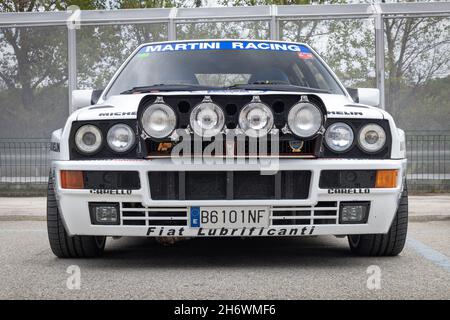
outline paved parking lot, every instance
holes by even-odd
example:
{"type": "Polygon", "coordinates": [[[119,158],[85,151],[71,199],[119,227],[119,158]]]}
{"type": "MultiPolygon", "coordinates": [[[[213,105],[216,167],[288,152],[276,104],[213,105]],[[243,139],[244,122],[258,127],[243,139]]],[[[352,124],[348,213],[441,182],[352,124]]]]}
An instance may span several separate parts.
{"type": "Polygon", "coordinates": [[[407,248],[400,256],[388,258],[367,258],[351,256],[346,240],[332,237],[296,238],[220,239],[197,239],[180,242],[172,246],[166,247],[146,238],[123,238],[119,240],[109,240],[104,258],[94,260],[59,260],[53,256],[48,245],[44,221],[0,221],[0,299],[26,298],[59,299],[114,299],[118,298],[169,299],[335,299],[364,298],[411,299],[450,299],[450,221],[411,222],[407,248]],[[68,269],[72,271],[80,269],[80,289],[67,288],[68,269]],[[376,282],[372,276],[377,275],[379,270],[382,281],[376,282]]]}

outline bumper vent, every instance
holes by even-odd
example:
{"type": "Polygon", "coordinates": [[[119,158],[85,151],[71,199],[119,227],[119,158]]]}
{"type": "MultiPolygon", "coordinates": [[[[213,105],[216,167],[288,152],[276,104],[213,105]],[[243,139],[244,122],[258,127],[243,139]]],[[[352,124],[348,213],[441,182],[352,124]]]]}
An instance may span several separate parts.
{"type": "Polygon", "coordinates": [[[141,203],[131,202],[125,202],[121,204],[121,224],[125,226],[187,226],[188,220],[187,207],[143,207],[141,203]]]}
{"type": "Polygon", "coordinates": [[[281,171],[274,175],[261,175],[260,171],[206,171],[188,172],[181,171],[179,172],[149,172],[149,176],[151,197],[154,200],[207,200],[270,199],[307,199],[309,195],[309,189],[311,177],[311,171],[281,171]]]}
{"type": "Polygon", "coordinates": [[[272,208],[271,223],[272,226],[295,225],[331,225],[338,224],[338,207],[337,202],[319,202],[315,207],[303,206],[275,206],[272,208]]]}

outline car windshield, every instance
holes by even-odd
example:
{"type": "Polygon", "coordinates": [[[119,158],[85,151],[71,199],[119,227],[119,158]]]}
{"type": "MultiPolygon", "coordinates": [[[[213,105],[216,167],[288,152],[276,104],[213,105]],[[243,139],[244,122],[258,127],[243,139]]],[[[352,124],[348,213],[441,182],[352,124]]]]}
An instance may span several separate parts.
{"type": "Polygon", "coordinates": [[[128,62],[122,70],[108,91],[107,96],[139,92],[158,91],[243,89],[323,92],[337,94],[344,94],[339,84],[323,64],[308,47],[296,44],[265,42],[217,41],[215,42],[188,42],[153,44],[142,47],[128,62]]]}

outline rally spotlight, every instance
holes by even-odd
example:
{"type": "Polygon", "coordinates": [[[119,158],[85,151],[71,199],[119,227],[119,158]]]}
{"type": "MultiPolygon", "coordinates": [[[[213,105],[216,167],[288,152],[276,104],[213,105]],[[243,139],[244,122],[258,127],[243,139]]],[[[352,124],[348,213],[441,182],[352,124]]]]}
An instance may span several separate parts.
{"type": "Polygon", "coordinates": [[[255,138],[266,136],[273,126],[274,122],[274,117],[271,109],[256,96],[255,96],[251,102],[244,106],[240,113],[239,118],[239,125],[242,131],[248,136],[255,138]]]}

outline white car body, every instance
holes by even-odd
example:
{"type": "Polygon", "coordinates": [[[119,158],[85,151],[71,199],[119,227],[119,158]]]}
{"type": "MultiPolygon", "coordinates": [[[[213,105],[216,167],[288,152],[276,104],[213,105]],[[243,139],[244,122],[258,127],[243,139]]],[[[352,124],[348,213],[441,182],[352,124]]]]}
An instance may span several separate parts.
{"type": "MultiPolygon", "coordinates": [[[[148,175],[148,171],[240,171],[259,170],[258,164],[244,163],[235,160],[231,163],[209,165],[205,159],[195,163],[175,163],[171,158],[151,159],[122,159],[100,160],[70,160],[69,140],[72,123],[76,121],[91,121],[115,119],[137,119],[138,106],[144,96],[155,95],[164,97],[174,95],[208,95],[212,97],[216,94],[239,95],[256,95],[260,96],[280,94],[279,91],[230,90],[226,92],[222,91],[188,91],[145,93],[126,95],[117,95],[106,98],[102,96],[97,104],[78,109],[70,115],[63,129],[55,131],[52,135],[52,144],[60,146],[51,152],[55,192],[63,222],[69,235],[122,236],[182,236],[186,237],[207,236],[261,236],[383,234],[388,232],[398,207],[400,197],[403,190],[406,166],[404,132],[397,128],[393,119],[388,113],[379,108],[355,103],[349,95],[317,93],[326,106],[328,119],[383,119],[388,121],[391,134],[391,153],[389,159],[357,159],[343,158],[290,159],[279,158],[279,170],[308,170],[312,172],[309,195],[306,199],[210,200],[152,200],[148,175]],[[201,207],[245,207],[249,206],[270,208],[269,225],[263,228],[244,228],[234,231],[228,230],[226,234],[221,234],[219,230],[214,231],[190,226],[189,208],[194,206],[201,207]],[[60,170],[138,171],[141,184],[139,190],[98,194],[94,193],[90,190],[62,189],[60,170]],[[379,170],[395,169],[399,172],[396,188],[373,188],[362,193],[357,190],[336,191],[319,188],[320,173],[324,170],[379,170]],[[88,206],[89,202],[119,202],[121,212],[121,223],[117,225],[92,225],[88,206]],[[370,211],[367,223],[355,224],[339,224],[339,204],[344,201],[370,201],[370,211]],[[185,213],[187,224],[183,226],[150,226],[148,222],[153,219],[149,213],[171,211],[185,213]],[[301,219],[309,219],[311,223],[303,225],[272,225],[273,213],[281,210],[303,212],[308,214],[301,219]],[[127,218],[122,215],[123,211],[144,211],[146,216],[127,219],[144,220],[146,225],[123,225],[127,218]],[[337,220],[335,224],[314,224],[315,219],[321,218],[320,212],[325,209],[337,213],[330,218],[337,220]],[[125,209],[123,203],[139,203],[144,208],[136,209],[125,209]],[[320,202],[333,202],[335,206],[325,208],[315,207],[320,202]]],[[[282,92],[287,95],[299,95],[299,92],[282,92]]],[[[121,70],[120,68],[110,83],[112,83],[121,70]]],[[[181,219],[176,216],[167,219],[181,219]]]]}

